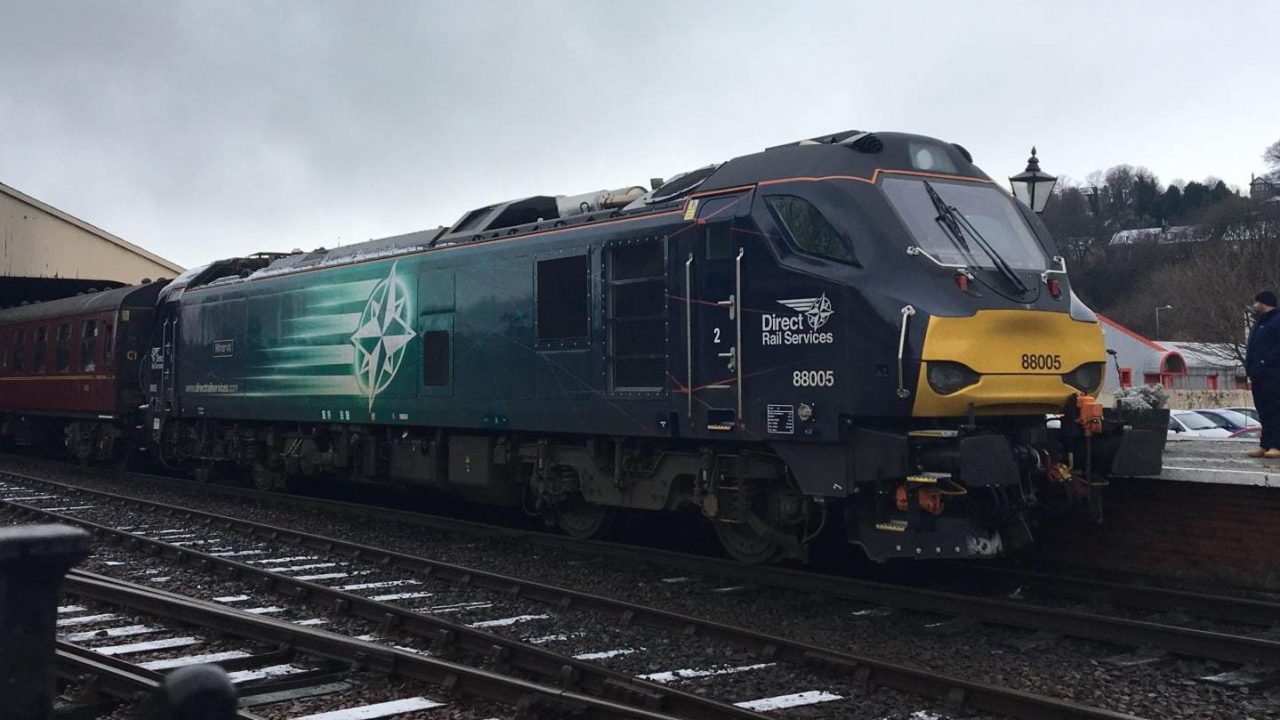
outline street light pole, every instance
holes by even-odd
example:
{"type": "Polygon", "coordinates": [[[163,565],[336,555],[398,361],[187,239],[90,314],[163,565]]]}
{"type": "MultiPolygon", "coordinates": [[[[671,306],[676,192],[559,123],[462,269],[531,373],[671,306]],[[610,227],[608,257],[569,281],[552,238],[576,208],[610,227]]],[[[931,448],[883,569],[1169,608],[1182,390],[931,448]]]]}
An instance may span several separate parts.
{"type": "Polygon", "coordinates": [[[1173,309],[1173,306],[1166,304],[1166,305],[1155,308],[1156,334],[1155,332],[1156,337],[1154,339],[1158,341],[1161,337],[1160,326],[1160,310],[1166,310],[1173,309]]]}

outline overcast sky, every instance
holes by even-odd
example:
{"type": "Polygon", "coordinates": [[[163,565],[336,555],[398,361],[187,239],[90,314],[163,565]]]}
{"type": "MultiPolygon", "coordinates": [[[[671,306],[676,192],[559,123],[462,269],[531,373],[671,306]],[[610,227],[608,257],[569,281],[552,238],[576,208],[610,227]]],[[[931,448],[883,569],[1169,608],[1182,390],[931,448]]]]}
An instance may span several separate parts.
{"type": "Polygon", "coordinates": [[[804,137],[845,129],[912,131],[961,143],[988,174],[1001,179],[1022,170],[1031,144],[1038,145],[1044,171],[1076,179],[1120,162],[1147,166],[1164,182],[1216,176],[1245,187],[1265,147],[1280,138],[1280,74],[1274,50],[1280,28],[1280,4],[1269,2],[802,2],[233,2],[0,0],[0,181],[184,265],[261,250],[311,249],[448,224],[472,207],[531,194],[567,194],[635,184],[804,137]]]}

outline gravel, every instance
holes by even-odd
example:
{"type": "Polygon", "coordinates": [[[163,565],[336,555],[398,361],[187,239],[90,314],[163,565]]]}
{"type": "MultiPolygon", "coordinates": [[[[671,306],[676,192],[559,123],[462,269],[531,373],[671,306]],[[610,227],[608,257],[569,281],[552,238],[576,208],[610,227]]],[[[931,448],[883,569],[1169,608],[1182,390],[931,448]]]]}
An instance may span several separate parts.
{"type": "MultiPolygon", "coordinates": [[[[181,487],[58,466],[57,474],[77,483],[340,538],[504,574],[509,574],[735,624],[782,636],[984,682],[999,682],[1015,688],[1152,718],[1280,718],[1280,691],[1232,689],[1197,679],[1230,668],[1208,660],[1178,659],[1120,669],[1104,661],[1133,649],[1073,639],[1058,639],[1030,650],[1015,649],[1028,633],[978,625],[956,627],[945,618],[750,586],[737,581],[665,569],[656,563],[621,564],[615,559],[525,543],[518,538],[482,537],[437,531],[407,524],[262,504],[252,500],[225,498],[181,487]]],[[[759,663],[759,658],[721,646],[692,647],[686,638],[574,616],[569,625],[552,612],[554,617],[496,627],[489,631],[523,639],[565,636],[542,643],[560,653],[575,654],[631,649],[597,661],[621,671],[639,674],[669,671],[682,667],[731,667],[759,663]]],[[[682,689],[735,700],[778,694],[778,688],[833,690],[846,699],[781,711],[778,716],[908,718],[920,712],[947,713],[917,698],[882,690],[870,694],[811,674],[778,668],[683,681],[682,689]]],[[[434,582],[432,604],[493,602],[493,607],[458,611],[448,619],[466,621],[551,613],[545,604],[496,598],[480,590],[451,588],[434,582]]],[[[215,585],[211,593],[230,594],[229,583],[182,577],[176,587],[215,585]]],[[[279,604],[279,597],[267,592],[254,600],[279,604]]],[[[9,468],[28,463],[5,460],[9,468]]]]}

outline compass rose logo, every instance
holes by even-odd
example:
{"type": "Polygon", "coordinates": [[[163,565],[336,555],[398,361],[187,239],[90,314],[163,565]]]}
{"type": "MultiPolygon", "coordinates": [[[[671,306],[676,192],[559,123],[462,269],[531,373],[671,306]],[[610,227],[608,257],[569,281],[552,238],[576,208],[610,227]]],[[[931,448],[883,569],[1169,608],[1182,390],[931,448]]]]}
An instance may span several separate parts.
{"type": "Polygon", "coordinates": [[[408,288],[398,276],[394,263],[387,277],[378,283],[370,295],[355,332],[350,339],[356,350],[354,372],[362,394],[368,394],[370,412],[376,396],[390,385],[398,372],[408,344],[416,334],[411,326],[408,288]]]}
{"type": "Polygon", "coordinates": [[[807,317],[811,329],[816,331],[823,326],[834,313],[832,304],[824,293],[818,298],[801,298],[777,301],[781,304],[807,317]]]}

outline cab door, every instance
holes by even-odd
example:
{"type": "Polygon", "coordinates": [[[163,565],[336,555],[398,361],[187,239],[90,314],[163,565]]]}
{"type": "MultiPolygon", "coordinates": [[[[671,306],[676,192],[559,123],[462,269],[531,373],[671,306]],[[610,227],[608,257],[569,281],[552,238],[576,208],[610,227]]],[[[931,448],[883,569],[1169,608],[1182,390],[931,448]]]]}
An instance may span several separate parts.
{"type": "Polygon", "coordinates": [[[729,433],[746,430],[743,395],[744,359],[740,339],[742,324],[742,282],[745,251],[742,233],[736,231],[737,218],[746,214],[750,206],[750,191],[692,199],[686,209],[686,218],[696,221],[685,262],[687,297],[685,323],[686,327],[688,394],[685,413],[692,430],[729,433]]]}

